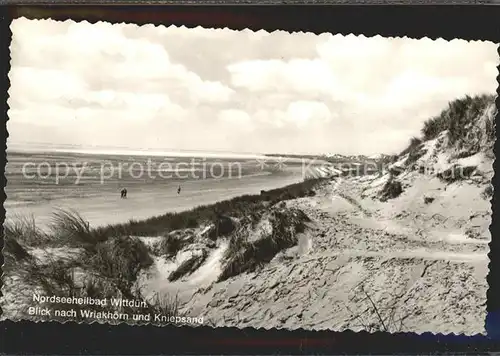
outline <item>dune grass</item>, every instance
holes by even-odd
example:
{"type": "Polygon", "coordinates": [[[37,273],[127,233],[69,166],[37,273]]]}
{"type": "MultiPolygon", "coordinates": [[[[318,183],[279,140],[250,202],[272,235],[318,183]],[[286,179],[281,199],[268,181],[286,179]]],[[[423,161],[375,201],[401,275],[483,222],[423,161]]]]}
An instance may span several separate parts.
{"type": "Polygon", "coordinates": [[[3,269],[6,273],[16,268],[16,264],[19,262],[31,260],[32,256],[28,252],[21,244],[17,242],[17,240],[9,236],[4,238],[4,244],[3,253],[5,259],[3,269]]]}
{"type": "MultiPolygon", "coordinates": [[[[406,328],[404,321],[410,316],[407,314],[403,314],[399,299],[396,298],[392,303],[388,303],[385,307],[381,305],[364,289],[364,286],[359,286],[354,290],[357,294],[356,299],[363,295],[362,302],[366,303],[367,307],[355,311],[351,310],[346,304],[346,308],[349,312],[352,319],[358,322],[357,326],[368,332],[377,332],[381,331],[385,332],[396,333],[402,332],[406,328]]],[[[350,302],[354,302],[354,298],[350,298],[350,302]]]]}
{"type": "MultiPolygon", "coordinates": [[[[489,115],[485,115],[487,110],[494,102],[495,97],[492,95],[479,95],[473,97],[469,96],[451,101],[446,109],[441,112],[440,114],[425,121],[421,131],[421,137],[412,137],[409,142],[408,146],[399,154],[399,158],[407,154],[408,156],[405,162],[405,167],[410,167],[425,154],[424,143],[429,140],[436,139],[441,133],[446,132],[446,144],[448,148],[452,148],[454,152],[453,158],[462,158],[470,156],[482,151],[488,152],[493,146],[495,139],[495,121],[493,116],[489,115]]],[[[462,175],[458,175],[452,174],[453,179],[461,179],[462,175]]],[[[401,173],[396,170],[392,173],[401,173]]],[[[422,167],[415,167],[424,170],[422,167]]]]}
{"type": "Polygon", "coordinates": [[[309,219],[306,214],[299,210],[294,209],[280,210],[277,209],[272,211],[270,215],[264,218],[270,220],[271,230],[256,239],[250,239],[248,232],[242,229],[235,233],[231,236],[228,248],[225,253],[224,257],[227,262],[219,278],[219,282],[242,273],[254,271],[263,265],[271,261],[278,252],[296,245],[298,241],[297,234],[305,231],[305,224],[309,219]]]}
{"type": "Polygon", "coordinates": [[[381,194],[380,195],[379,199],[384,202],[388,200],[396,198],[403,193],[403,189],[402,185],[400,181],[396,180],[392,174],[390,174],[388,181],[385,183],[382,189],[379,194],[381,194]]]}
{"type": "Polygon", "coordinates": [[[96,245],[107,240],[107,235],[102,234],[100,230],[91,228],[89,223],[78,213],[75,211],[57,210],[53,215],[53,219],[50,227],[52,232],[53,240],[59,241],[67,244],[79,246],[91,251],[95,252],[96,245]]]}
{"type": "MultiPolygon", "coordinates": [[[[130,317],[134,314],[149,315],[150,320],[154,321],[154,315],[158,314],[170,316],[182,316],[179,310],[179,299],[166,294],[160,298],[157,294],[148,300],[136,286],[125,286],[120,279],[107,277],[96,273],[94,269],[86,270],[84,276],[76,274],[78,268],[84,267],[83,263],[51,261],[47,264],[42,264],[35,262],[30,265],[28,279],[31,285],[42,289],[44,295],[51,296],[83,298],[87,297],[100,300],[107,299],[107,306],[93,305],[65,304],[61,303],[57,304],[57,310],[68,310],[72,309],[76,311],[76,316],[72,320],[89,322],[94,321],[102,322],[104,320],[84,318],[80,313],[82,309],[105,312],[126,313],[129,317],[128,321],[136,324],[147,323],[147,321],[135,320],[130,317]],[[131,299],[143,305],[140,306],[114,306],[109,302],[110,298],[122,298],[131,299]]],[[[50,320],[68,321],[68,317],[58,317],[51,315],[50,320]]],[[[42,316],[31,316],[26,316],[37,321],[45,318],[42,316]]],[[[111,323],[116,324],[122,321],[106,320],[111,323]]]]}
{"type": "Polygon", "coordinates": [[[121,237],[98,243],[95,247],[95,253],[85,253],[75,260],[56,260],[47,257],[42,260],[35,260],[28,266],[30,278],[43,288],[48,295],[60,295],[64,296],[83,295],[91,296],[90,290],[83,294],[83,290],[90,288],[98,282],[100,286],[99,290],[111,291],[110,296],[123,295],[131,295],[132,287],[140,270],[149,267],[153,262],[146,247],[143,242],[135,238],[121,237]],[[85,276],[92,276],[94,279],[82,281],[78,287],[73,275],[77,269],[85,276]]]}
{"type": "Polygon", "coordinates": [[[180,310],[179,306],[180,304],[178,296],[169,295],[165,295],[161,296],[157,293],[149,300],[144,298],[141,293],[137,293],[139,300],[145,301],[147,306],[141,310],[141,313],[149,314],[153,324],[159,324],[154,319],[154,315],[157,314],[168,316],[182,316],[183,314],[180,310]]]}
{"type": "Polygon", "coordinates": [[[99,243],[96,247],[96,253],[89,258],[92,269],[100,275],[116,281],[117,287],[121,290],[130,290],[137,277],[139,271],[152,265],[153,261],[145,244],[137,238],[123,237],[111,239],[103,243],[99,243]]]}
{"type": "Polygon", "coordinates": [[[179,251],[184,247],[185,247],[189,240],[184,239],[180,236],[175,234],[168,234],[163,237],[160,243],[159,249],[161,253],[165,254],[168,257],[172,257],[176,256],[179,251]]]}
{"type": "MultiPolygon", "coordinates": [[[[458,141],[466,139],[470,124],[474,124],[488,106],[494,102],[494,95],[481,95],[472,97],[467,95],[463,98],[457,99],[449,103],[448,107],[438,115],[426,121],[421,131],[424,140],[428,140],[436,138],[443,131],[448,130],[448,135],[450,144],[454,144],[458,141]]],[[[490,130],[486,133],[494,138],[493,125],[490,125],[490,130]]]]}
{"type": "MultiPolygon", "coordinates": [[[[3,271],[23,277],[23,281],[36,290],[40,290],[44,294],[50,296],[105,298],[115,297],[120,298],[135,298],[132,288],[140,270],[149,267],[153,261],[145,244],[138,239],[127,236],[111,238],[96,233],[83,218],[74,212],[58,211],[51,226],[53,234],[43,234],[44,239],[48,235],[48,240],[57,246],[80,247],[82,251],[78,258],[57,259],[37,246],[41,243],[34,238],[38,236],[39,230],[33,229],[33,224],[20,223],[16,225],[8,225],[4,231],[6,264],[3,271]],[[33,243],[42,255],[35,258],[27,252],[28,243],[33,243]]],[[[61,305],[60,309],[64,308],[79,307],[72,305],[61,305]]]]}
{"type": "Polygon", "coordinates": [[[421,138],[415,136],[410,139],[409,144],[400,154],[400,156],[404,156],[404,155],[409,153],[410,154],[414,151],[419,147],[421,146],[423,142],[421,138]]]}
{"type": "Polygon", "coordinates": [[[38,227],[34,216],[19,216],[14,219],[9,220],[5,222],[3,227],[5,236],[12,240],[14,240],[18,243],[24,244],[28,246],[41,246],[51,242],[51,236],[38,227]]]}
{"type": "Polygon", "coordinates": [[[487,118],[485,121],[485,127],[481,128],[477,126],[478,121],[489,106],[494,103],[495,96],[491,95],[478,95],[472,97],[468,95],[450,102],[447,108],[443,110],[440,114],[425,121],[421,131],[421,137],[413,137],[410,141],[406,149],[401,152],[400,156],[410,153],[409,161],[415,161],[419,154],[423,142],[437,138],[442,132],[447,131],[448,145],[466,149],[469,156],[481,150],[478,137],[471,136],[483,136],[488,142],[494,142],[495,136],[495,125],[494,118],[487,118]]]}

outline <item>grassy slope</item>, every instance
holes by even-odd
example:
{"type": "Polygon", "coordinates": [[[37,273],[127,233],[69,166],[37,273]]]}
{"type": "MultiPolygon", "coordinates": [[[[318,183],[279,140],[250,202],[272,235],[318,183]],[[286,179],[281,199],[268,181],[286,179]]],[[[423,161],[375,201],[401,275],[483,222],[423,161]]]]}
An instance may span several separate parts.
{"type": "MultiPolygon", "coordinates": [[[[432,167],[422,167],[414,166],[417,161],[426,154],[425,145],[429,141],[434,140],[444,133],[445,143],[441,150],[446,150],[452,153],[451,157],[458,159],[472,156],[482,151],[491,153],[495,139],[495,119],[493,115],[488,115],[487,112],[494,103],[495,96],[490,95],[482,95],[472,97],[468,96],[450,102],[447,108],[438,115],[427,120],[422,127],[420,137],[412,137],[408,145],[399,155],[391,157],[388,161],[393,163],[406,157],[403,166],[392,166],[389,171],[390,175],[389,179],[380,192],[380,199],[385,200],[399,196],[403,190],[400,182],[395,178],[406,169],[417,169],[425,173],[432,167]]],[[[437,177],[449,183],[454,181],[468,178],[476,167],[453,166],[442,172],[434,172],[437,177]]]]}
{"type": "Polygon", "coordinates": [[[442,132],[447,131],[447,149],[454,149],[460,152],[462,157],[473,155],[481,150],[487,149],[491,149],[495,139],[495,122],[493,116],[483,116],[488,108],[494,104],[495,97],[491,95],[481,95],[472,97],[468,96],[450,102],[447,108],[438,115],[426,121],[421,130],[421,137],[413,137],[410,141],[409,145],[399,156],[410,154],[409,158],[413,163],[418,157],[418,151],[422,148],[422,144],[427,141],[437,138],[442,132]]]}

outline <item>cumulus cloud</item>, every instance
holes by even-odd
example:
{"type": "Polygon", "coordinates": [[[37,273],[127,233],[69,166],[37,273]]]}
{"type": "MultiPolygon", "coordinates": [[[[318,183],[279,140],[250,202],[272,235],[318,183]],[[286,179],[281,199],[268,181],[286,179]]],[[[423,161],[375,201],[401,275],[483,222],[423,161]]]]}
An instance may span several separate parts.
{"type": "Polygon", "coordinates": [[[244,111],[235,109],[229,109],[227,110],[223,110],[219,112],[219,119],[225,123],[234,124],[237,128],[248,129],[252,128],[252,120],[248,113],[244,111]]]}
{"type": "Polygon", "coordinates": [[[107,146],[112,145],[138,148],[320,153],[324,152],[361,153],[396,152],[404,146],[411,135],[418,134],[424,120],[442,110],[450,100],[468,94],[495,93],[498,60],[494,43],[439,40],[330,35],[294,34],[278,31],[272,33],[221,29],[187,28],[126,24],[58,22],[50,20],[29,20],[21,18],[12,22],[9,129],[11,142],[33,141],[66,144],[107,146]]]}
{"type": "Polygon", "coordinates": [[[283,127],[289,125],[293,125],[300,129],[313,126],[320,126],[322,127],[332,119],[332,115],[328,107],[322,102],[299,100],[290,103],[285,111],[276,110],[272,111],[262,110],[257,113],[257,118],[264,122],[266,122],[277,127],[283,127]]]}
{"type": "Polygon", "coordinates": [[[331,95],[340,94],[338,81],[326,63],[317,59],[313,60],[303,60],[293,59],[289,61],[279,60],[257,60],[244,62],[230,65],[228,69],[232,76],[232,84],[236,87],[244,87],[254,92],[265,91],[293,91],[299,94],[311,95],[322,94],[326,93],[331,95]]]}
{"type": "Polygon", "coordinates": [[[53,29],[58,28],[62,23],[48,20],[30,21],[23,18],[13,22],[13,43],[11,48],[13,88],[11,88],[12,96],[23,95],[16,92],[25,90],[29,86],[29,90],[46,92],[46,95],[61,97],[64,92],[65,97],[83,98],[87,95],[92,96],[93,91],[109,90],[134,92],[165,93],[173,92],[195,103],[206,102],[223,102],[229,100],[233,90],[219,82],[203,80],[199,75],[187,69],[181,63],[172,63],[165,47],[157,43],[153,43],[145,39],[131,39],[123,35],[122,26],[99,22],[93,25],[88,23],[76,23],[64,24],[65,31],[58,32],[53,29]],[[52,29],[37,32],[33,29],[35,22],[39,25],[35,27],[52,29]]]}

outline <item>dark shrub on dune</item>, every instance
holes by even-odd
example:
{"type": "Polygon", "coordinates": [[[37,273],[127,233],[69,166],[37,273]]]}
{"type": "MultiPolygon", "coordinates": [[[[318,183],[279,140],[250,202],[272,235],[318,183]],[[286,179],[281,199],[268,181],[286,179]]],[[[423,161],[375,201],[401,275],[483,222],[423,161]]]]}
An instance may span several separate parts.
{"type": "Polygon", "coordinates": [[[401,152],[401,156],[408,154],[408,156],[405,162],[405,166],[410,166],[423,156],[426,152],[423,147],[424,147],[423,143],[421,139],[416,137],[412,137],[409,144],[407,148],[401,152]]]}
{"type": "Polygon", "coordinates": [[[380,200],[382,201],[386,201],[390,199],[393,199],[397,197],[402,194],[403,190],[402,184],[391,176],[387,182],[385,184],[380,193],[380,200]]]}
{"type": "Polygon", "coordinates": [[[102,276],[120,281],[120,289],[124,289],[129,290],[136,278],[139,271],[152,265],[153,261],[145,244],[136,238],[124,237],[110,239],[103,243],[98,244],[96,248],[96,253],[88,260],[92,264],[92,268],[102,276]]]}
{"type": "Polygon", "coordinates": [[[192,230],[188,230],[186,231],[176,231],[166,234],[161,241],[159,249],[161,253],[165,254],[169,257],[173,257],[187,245],[193,241],[194,236],[192,230]]]}
{"type": "Polygon", "coordinates": [[[424,202],[425,204],[429,204],[433,202],[436,199],[433,197],[424,196],[424,202]]]}
{"type": "Polygon", "coordinates": [[[389,173],[394,176],[396,177],[400,175],[400,174],[404,172],[404,167],[396,166],[389,168],[389,173]]]}
{"type": "Polygon", "coordinates": [[[214,222],[214,227],[210,232],[209,236],[211,239],[215,239],[218,237],[222,236],[226,236],[230,234],[236,229],[236,225],[232,218],[227,216],[222,215],[218,215],[214,222]]]}
{"type": "Polygon", "coordinates": [[[257,232],[254,230],[247,230],[241,229],[231,236],[229,246],[225,254],[226,263],[220,276],[219,281],[225,280],[242,273],[254,271],[263,265],[270,262],[278,252],[296,245],[298,241],[297,235],[305,230],[305,223],[310,220],[307,215],[300,210],[296,209],[276,209],[270,212],[268,216],[264,216],[263,219],[269,219],[272,230],[257,238],[252,238],[252,234],[257,232]]]}
{"type": "Polygon", "coordinates": [[[441,172],[439,172],[435,175],[444,182],[451,183],[469,178],[474,171],[476,170],[476,166],[467,166],[453,165],[453,166],[441,172]]]}
{"type": "Polygon", "coordinates": [[[488,199],[492,197],[494,193],[493,186],[492,184],[488,184],[481,194],[482,198],[484,199],[488,199]]]}
{"type": "Polygon", "coordinates": [[[175,281],[193,272],[201,266],[206,259],[208,254],[204,249],[201,254],[194,254],[189,258],[178,266],[178,268],[169,275],[168,280],[171,281],[175,281]]]}
{"type": "Polygon", "coordinates": [[[17,262],[31,259],[31,256],[24,247],[20,244],[13,238],[5,233],[4,238],[4,247],[3,251],[5,259],[4,269],[10,268],[11,269],[15,268],[14,264],[17,262]]]}

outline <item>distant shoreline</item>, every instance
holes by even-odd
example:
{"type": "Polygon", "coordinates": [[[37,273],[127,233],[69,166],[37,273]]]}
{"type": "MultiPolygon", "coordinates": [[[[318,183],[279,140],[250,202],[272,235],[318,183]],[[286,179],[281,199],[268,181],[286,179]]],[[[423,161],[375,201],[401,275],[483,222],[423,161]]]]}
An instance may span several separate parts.
{"type": "Polygon", "coordinates": [[[66,153],[86,154],[107,155],[155,156],[176,157],[197,157],[214,158],[269,159],[276,158],[299,159],[316,159],[323,156],[322,154],[304,154],[282,153],[253,153],[245,152],[239,153],[235,152],[191,150],[182,150],[178,151],[174,150],[146,150],[122,148],[122,147],[97,148],[93,149],[89,148],[78,148],[56,147],[52,148],[46,147],[29,147],[23,148],[17,147],[11,148],[7,147],[6,153],[18,153],[22,154],[29,153],[43,154],[66,153]]]}
{"type": "Polygon", "coordinates": [[[242,158],[240,159],[249,158],[247,159],[265,158],[269,156],[261,154],[248,154],[215,152],[205,151],[207,152],[195,151],[155,151],[133,150],[121,150],[101,149],[81,149],[59,148],[52,149],[44,148],[27,148],[23,149],[17,148],[7,148],[6,153],[15,153],[24,154],[28,153],[43,154],[68,153],[80,154],[97,155],[144,156],[184,157],[195,157],[218,158],[242,158]]]}

